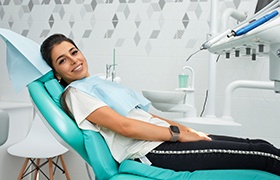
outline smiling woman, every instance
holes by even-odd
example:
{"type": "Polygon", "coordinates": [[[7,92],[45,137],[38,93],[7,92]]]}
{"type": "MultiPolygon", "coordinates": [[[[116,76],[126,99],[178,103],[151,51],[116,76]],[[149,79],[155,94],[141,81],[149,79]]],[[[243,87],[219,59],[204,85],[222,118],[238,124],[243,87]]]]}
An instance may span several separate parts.
{"type": "Polygon", "coordinates": [[[85,58],[73,41],[60,34],[55,34],[46,39],[41,46],[41,50],[43,57],[53,69],[56,78],[66,87],[64,92],[61,97],[61,105],[74,119],[79,128],[98,132],[103,136],[114,159],[120,163],[127,159],[138,161],[155,166],[178,171],[188,171],[212,169],[255,169],[267,171],[275,174],[280,175],[280,150],[264,140],[253,140],[215,135],[209,135],[204,133],[174,122],[149,113],[150,102],[139,93],[118,83],[104,80],[89,74],[88,69],[87,62],[85,58]]]}
{"type": "Polygon", "coordinates": [[[52,56],[52,63],[53,67],[55,70],[55,75],[58,80],[64,79],[68,84],[76,80],[84,78],[89,76],[87,63],[85,58],[81,52],[72,44],[68,42],[62,42],[59,44],[55,45],[52,51],[51,58],[52,56]]]}
{"type": "Polygon", "coordinates": [[[73,81],[89,76],[88,68],[85,57],[72,40],[68,38],[61,34],[55,34],[51,36],[52,38],[47,39],[43,45],[42,43],[41,49],[41,53],[43,57],[47,63],[54,71],[55,76],[61,84],[65,86],[73,81]],[[50,47],[49,44],[53,44],[50,47]]]}

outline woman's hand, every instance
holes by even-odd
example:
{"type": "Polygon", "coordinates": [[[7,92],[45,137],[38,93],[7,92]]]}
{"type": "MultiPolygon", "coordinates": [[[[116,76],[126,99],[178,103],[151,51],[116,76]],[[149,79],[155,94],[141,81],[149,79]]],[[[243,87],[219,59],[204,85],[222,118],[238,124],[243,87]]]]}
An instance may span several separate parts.
{"type": "Polygon", "coordinates": [[[178,141],[183,142],[189,142],[193,141],[206,140],[210,141],[211,139],[211,138],[207,136],[209,135],[203,132],[200,132],[188,127],[181,124],[177,123],[173,121],[168,120],[164,118],[157,116],[153,114],[152,113],[153,117],[159,118],[167,122],[171,125],[173,125],[178,126],[180,130],[180,134],[179,139],[178,141]]]}
{"type": "Polygon", "coordinates": [[[192,129],[188,128],[188,130],[185,130],[185,129],[180,132],[180,135],[178,141],[181,142],[190,142],[203,140],[210,141],[211,139],[207,134],[202,132],[196,131],[192,129]]]}

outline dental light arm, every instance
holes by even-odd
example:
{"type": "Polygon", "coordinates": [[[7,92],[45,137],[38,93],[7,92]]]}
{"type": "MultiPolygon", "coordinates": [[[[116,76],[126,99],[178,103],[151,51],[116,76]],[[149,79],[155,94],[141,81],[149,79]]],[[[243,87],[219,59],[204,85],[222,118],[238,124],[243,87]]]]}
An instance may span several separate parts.
{"type": "Polygon", "coordinates": [[[235,36],[228,37],[224,36],[228,30],[217,36],[209,40],[213,44],[206,46],[207,45],[202,46],[205,47],[212,53],[221,55],[226,54],[226,57],[229,58],[230,54],[243,55],[248,56],[248,55],[252,56],[252,60],[256,60],[255,59],[257,55],[269,55],[269,77],[271,81],[274,81],[274,90],[276,93],[280,93],[280,38],[279,34],[280,30],[280,19],[279,12],[280,8],[279,6],[280,2],[278,0],[272,2],[266,7],[257,14],[250,18],[244,23],[234,28],[232,31],[236,33],[235,36]]]}

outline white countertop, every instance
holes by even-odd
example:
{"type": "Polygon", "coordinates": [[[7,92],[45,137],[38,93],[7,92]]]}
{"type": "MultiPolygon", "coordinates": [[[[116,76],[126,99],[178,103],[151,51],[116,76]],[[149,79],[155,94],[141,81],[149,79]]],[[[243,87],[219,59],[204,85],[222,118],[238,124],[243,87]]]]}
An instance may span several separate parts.
{"type": "Polygon", "coordinates": [[[22,102],[12,102],[4,101],[0,101],[0,109],[8,109],[21,108],[32,107],[32,103],[22,102]]]}

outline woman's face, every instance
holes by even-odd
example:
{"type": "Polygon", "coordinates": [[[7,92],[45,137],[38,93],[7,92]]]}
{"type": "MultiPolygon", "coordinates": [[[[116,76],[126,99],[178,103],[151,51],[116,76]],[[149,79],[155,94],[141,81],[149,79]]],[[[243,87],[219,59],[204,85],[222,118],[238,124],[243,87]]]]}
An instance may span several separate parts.
{"type": "Polygon", "coordinates": [[[72,44],[66,41],[64,41],[59,44],[55,45],[54,46],[52,50],[51,55],[53,67],[55,71],[55,75],[59,81],[60,80],[63,79],[65,82],[69,84],[73,81],[84,78],[89,76],[88,67],[86,60],[82,53],[72,44]]]}

